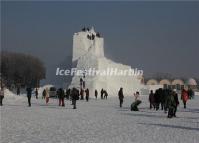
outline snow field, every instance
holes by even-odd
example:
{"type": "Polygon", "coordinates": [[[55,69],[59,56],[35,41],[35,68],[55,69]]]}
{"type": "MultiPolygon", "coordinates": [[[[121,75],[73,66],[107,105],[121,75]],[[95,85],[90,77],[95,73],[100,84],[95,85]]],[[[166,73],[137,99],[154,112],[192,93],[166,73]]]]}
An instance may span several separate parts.
{"type": "Polygon", "coordinates": [[[32,107],[28,107],[27,100],[25,97],[8,98],[5,97],[4,106],[0,107],[1,115],[1,142],[4,143],[79,143],[153,143],[198,143],[199,137],[199,97],[197,96],[194,100],[190,100],[187,105],[187,109],[182,109],[182,102],[180,102],[180,106],[177,113],[177,118],[168,119],[166,114],[161,110],[157,111],[149,109],[148,96],[141,96],[142,102],[139,112],[130,112],[130,105],[135,98],[129,96],[124,98],[124,104],[122,108],[119,108],[119,102],[117,97],[112,97],[107,100],[96,99],[92,98],[89,102],[83,101],[77,101],[77,109],[73,111],[71,101],[66,101],[66,107],[59,107],[57,99],[50,99],[49,105],[45,105],[45,101],[40,98],[37,101],[34,96],[32,99],[32,107]]]}

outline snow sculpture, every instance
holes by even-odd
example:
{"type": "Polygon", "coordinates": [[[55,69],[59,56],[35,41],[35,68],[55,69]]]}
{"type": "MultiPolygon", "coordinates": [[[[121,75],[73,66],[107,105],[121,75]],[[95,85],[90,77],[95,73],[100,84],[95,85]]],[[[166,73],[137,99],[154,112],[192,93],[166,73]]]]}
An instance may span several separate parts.
{"type": "MultiPolygon", "coordinates": [[[[78,70],[83,70],[81,71],[92,69],[103,71],[106,71],[112,69],[113,74],[115,69],[122,70],[131,70],[133,69],[129,66],[117,63],[114,62],[104,56],[104,41],[103,37],[100,36],[100,34],[95,32],[94,28],[88,29],[84,28],[81,32],[75,33],[73,37],[73,55],[72,59],[74,67],[78,70]]],[[[70,88],[74,87],[79,88],[77,89],[83,88],[81,83],[80,82],[80,78],[81,80],[82,78],[85,83],[85,88],[89,88],[91,95],[95,94],[94,93],[94,90],[97,89],[99,95],[101,89],[107,90],[108,94],[117,96],[117,93],[120,87],[123,87],[124,93],[124,94],[131,95],[136,91],[140,91],[140,89],[144,87],[143,86],[139,78],[141,76],[124,75],[126,76],[120,75],[111,75],[113,76],[107,75],[100,75],[94,74],[94,76],[87,75],[83,76],[74,75],[72,79],[72,81],[69,87],[70,88]]]]}

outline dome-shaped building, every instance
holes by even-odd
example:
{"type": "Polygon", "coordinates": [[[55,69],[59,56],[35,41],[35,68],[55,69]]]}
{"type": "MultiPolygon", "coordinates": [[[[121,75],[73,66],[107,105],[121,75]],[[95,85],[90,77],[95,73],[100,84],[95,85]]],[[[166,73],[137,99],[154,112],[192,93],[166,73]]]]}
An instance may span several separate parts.
{"type": "Polygon", "coordinates": [[[158,85],[158,81],[154,79],[151,79],[147,81],[146,84],[147,85],[158,85]]]}
{"type": "Polygon", "coordinates": [[[186,83],[186,85],[189,85],[187,86],[193,89],[196,89],[197,87],[197,83],[195,79],[191,78],[189,78],[186,83]]]}
{"type": "Polygon", "coordinates": [[[172,84],[173,89],[182,90],[180,89],[184,88],[184,81],[180,79],[177,79],[173,80],[171,84],[172,84]]]}
{"type": "Polygon", "coordinates": [[[197,83],[195,79],[191,78],[189,78],[187,82],[188,85],[197,85],[197,83]]]}
{"type": "Polygon", "coordinates": [[[167,79],[163,79],[158,83],[161,85],[163,85],[163,88],[173,88],[171,86],[171,82],[167,79]]]}

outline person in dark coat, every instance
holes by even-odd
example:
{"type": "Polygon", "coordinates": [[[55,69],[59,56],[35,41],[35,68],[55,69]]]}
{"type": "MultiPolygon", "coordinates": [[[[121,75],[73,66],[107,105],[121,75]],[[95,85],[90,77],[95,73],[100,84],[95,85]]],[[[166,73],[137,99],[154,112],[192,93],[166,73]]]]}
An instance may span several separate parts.
{"type": "Polygon", "coordinates": [[[80,78],[80,88],[83,88],[83,80],[84,79],[80,78]]]}
{"type": "Polygon", "coordinates": [[[32,92],[32,88],[31,87],[27,87],[26,92],[27,90],[27,94],[28,102],[29,107],[31,107],[31,100],[32,92]]]}
{"type": "Polygon", "coordinates": [[[170,118],[174,117],[175,114],[173,113],[177,112],[174,110],[177,109],[177,100],[174,98],[176,98],[175,95],[176,93],[172,91],[171,94],[170,93],[167,99],[166,104],[168,108],[168,118],[170,118]]]}
{"type": "Polygon", "coordinates": [[[94,40],[95,36],[93,33],[91,36],[91,40],[94,40]]]}
{"type": "Polygon", "coordinates": [[[83,26],[82,31],[84,31],[85,33],[86,29],[85,26],[84,28],[83,26]]]}
{"type": "Polygon", "coordinates": [[[156,91],[154,95],[155,102],[156,110],[159,110],[160,100],[160,89],[156,90],[156,91]]]}
{"type": "Polygon", "coordinates": [[[161,109],[162,110],[164,110],[165,104],[165,96],[164,91],[161,87],[159,90],[160,101],[161,109]]]}
{"type": "Polygon", "coordinates": [[[38,89],[36,87],[35,94],[37,100],[38,98],[38,89]]]}
{"type": "Polygon", "coordinates": [[[77,88],[77,100],[81,99],[80,98],[80,92],[77,88]]]}
{"type": "Polygon", "coordinates": [[[86,94],[86,100],[88,103],[89,99],[89,90],[88,88],[85,90],[86,94]]]}
{"type": "Polygon", "coordinates": [[[98,92],[95,88],[95,97],[97,100],[98,92]]]}
{"type": "Polygon", "coordinates": [[[118,95],[120,103],[120,107],[122,107],[124,97],[123,92],[123,88],[120,88],[119,93],[118,91],[118,95]]]}
{"type": "Polygon", "coordinates": [[[178,95],[175,91],[173,94],[175,102],[174,111],[173,116],[176,117],[176,113],[178,105],[179,105],[178,95]]]}
{"type": "Polygon", "coordinates": [[[3,102],[4,94],[4,89],[1,85],[0,94],[0,106],[3,106],[3,102]]]}
{"type": "Polygon", "coordinates": [[[175,102],[174,97],[172,94],[173,93],[169,94],[168,98],[167,99],[166,104],[168,108],[168,116],[166,117],[171,118],[173,117],[174,107],[175,102]]]}
{"type": "Polygon", "coordinates": [[[101,37],[99,32],[97,32],[96,35],[96,37],[101,37]]]}
{"type": "Polygon", "coordinates": [[[149,95],[150,109],[152,108],[155,109],[155,104],[154,99],[155,101],[154,96],[153,90],[152,89],[149,95]]]}
{"type": "Polygon", "coordinates": [[[107,91],[105,89],[104,91],[104,99],[107,99],[108,95],[107,91]]]}
{"type": "Polygon", "coordinates": [[[164,108],[164,112],[167,113],[168,108],[166,104],[167,99],[171,93],[172,91],[169,89],[164,89],[164,92],[163,92],[165,100],[164,108]]]}
{"type": "Polygon", "coordinates": [[[85,89],[85,85],[86,87],[85,82],[85,81],[83,81],[83,89],[85,89]]]}
{"type": "Polygon", "coordinates": [[[192,99],[194,95],[194,93],[192,89],[190,88],[189,87],[188,92],[189,99],[192,99]]]}
{"type": "Polygon", "coordinates": [[[69,89],[67,89],[66,94],[66,98],[68,101],[71,93],[70,87],[69,89]]]}
{"type": "Polygon", "coordinates": [[[20,87],[18,85],[17,90],[17,95],[20,95],[20,87]]]}
{"type": "Polygon", "coordinates": [[[57,92],[59,100],[59,106],[63,106],[64,107],[65,106],[64,99],[64,94],[65,96],[64,91],[61,87],[59,90],[58,88],[58,92],[57,92]]]}
{"type": "Polygon", "coordinates": [[[101,92],[101,99],[103,99],[103,97],[104,91],[102,87],[101,92]]]}
{"type": "Polygon", "coordinates": [[[80,100],[84,100],[84,90],[82,88],[80,91],[80,100]]]}
{"type": "Polygon", "coordinates": [[[71,97],[72,101],[73,109],[76,109],[76,100],[78,100],[78,90],[75,88],[73,88],[71,92],[71,97]]]}
{"type": "Polygon", "coordinates": [[[46,97],[46,90],[44,89],[42,93],[42,99],[45,99],[46,97]]]}

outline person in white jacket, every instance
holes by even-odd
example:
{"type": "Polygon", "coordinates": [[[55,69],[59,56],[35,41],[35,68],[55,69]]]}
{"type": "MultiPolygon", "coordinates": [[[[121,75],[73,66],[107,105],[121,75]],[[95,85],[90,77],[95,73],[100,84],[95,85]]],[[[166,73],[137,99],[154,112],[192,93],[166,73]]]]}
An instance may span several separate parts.
{"type": "Polygon", "coordinates": [[[131,111],[139,111],[138,106],[140,104],[141,104],[140,96],[138,90],[135,94],[134,92],[135,100],[131,105],[131,111]]]}

